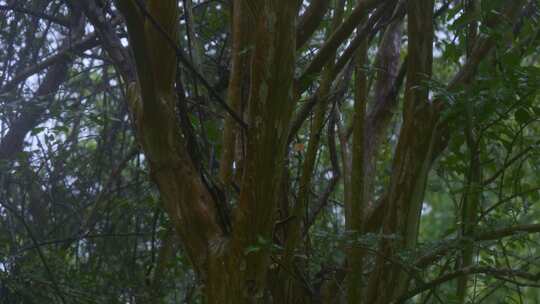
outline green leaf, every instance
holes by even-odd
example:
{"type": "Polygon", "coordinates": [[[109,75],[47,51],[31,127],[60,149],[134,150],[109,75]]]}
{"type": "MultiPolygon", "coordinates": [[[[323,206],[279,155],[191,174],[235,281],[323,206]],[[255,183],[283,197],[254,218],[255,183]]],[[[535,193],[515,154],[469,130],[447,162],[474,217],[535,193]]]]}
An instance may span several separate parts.
{"type": "Polygon", "coordinates": [[[525,124],[531,120],[531,117],[529,112],[524,108],[520,108],[515,112],[514,116],[516,121],[521,124],[525,124]]]}
{"type": "Polygon", "coordinates": [[[33,128],[30,133],[33,136],[38,134],[42,132],[47,128],[44,127],[35,127],[37,128],[33,128]]]}
{"type": "Polygon", "coordinates": [[[257,252],[261,250],[261,247],[256,245],[250,245],[252,246],[248,246],[244,251],[244,254],[247,255],[251,253],[257,252]]]}
{"type": "Polygon", "coordinates": [[[480,15],[476,14],[462,14],[453,24],[448,27],[448,29],[452,30],[456,30],[460,29],[473,22],[478,20],[480,15]]]}

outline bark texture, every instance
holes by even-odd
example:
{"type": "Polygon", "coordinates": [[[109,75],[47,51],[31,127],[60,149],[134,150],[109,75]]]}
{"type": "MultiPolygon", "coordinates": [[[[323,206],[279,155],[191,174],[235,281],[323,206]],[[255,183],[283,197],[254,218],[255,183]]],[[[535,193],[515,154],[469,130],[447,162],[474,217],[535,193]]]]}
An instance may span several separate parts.
{"type": "MultiPolygon", "coordinates": [[[[336,1],[332,26],[327,30],[328,38],[296,79],[297,52],[309,40],[331,7],[329,1],[313,1],[297,23],[298,2],[285,0],[234,1],[232,9],[232,62],[226,101],[234,113],[225,119],[218,183],[213,182],[193,156],[190,140],[185,131],[190,123],[183,115],[176,115],[178,103],[186,102],[178,93],[177,68],[182,49],[176,38],[179,30],[177,0],[150,0],[145,5],[135,0],[118,1],[118,5],[126,19],[133,58],[110,33],[111,29],[100,20],[98,11],[89,4],[85,9],[100,32],[109,54],[122,72],[139,141],[150,164],[153,179],[158,186],[168,214],[203,285],[207,303],[331,303],[341,297],[351,303],[390,303],[407,295],[411,274],[403,265],[387,262],[400,253],[415,247],[420,223],[420,213],[428,174],[435,158],[444,149],[445,127],[440,125],[441,101],[429,99],[429,83],[432,71],[434,0],[412,0],[406,2],[408,47],[406,62],[399,68],[405,2],[360,0],[343,21],[344,1],[336,1]],[[343,176],[346,228],[358,235],[367,232],[383,233],[376,255],[368,257],[369,253],[357,247],[347,248],[347,262],[343,271],[333,274],[333,280],[322,279],[316,288],[300,279],[309,273],[306,265],[295,257],[310,241],[302,242],[314,218],[302,219],[310,204],[312,180],[327,117],[329,121],[328,144],[333,170],[336,174],[320,201],[325,204],[339,176],[343,176]],[[392,166],[390,181],[384,196],[375,204],[372,188],[376,169],[374,164],[397,105],[400,87],[406,74],[402,123],[392,166]],[[312,117],[307,148],[304,155],[296,200],[290,198],[289,145],[308,117],[312,117]],[[348,85],[351,70],[342,68],[356,65],[355,82],[354,124],[345,127],[335,111],[339,103],[328,96],[340,96],[339,89],[348,85]],[[377,70],[373,94],[369,94],[369,40],[382,28],[378,53],[373,64],[377,70]],[[316,87],[310,103],[295,110],[296,103],[312,85],[316,87]],[[230,212],[225,212],[232,200],[219,194],[232,185],[239,189],[230,212]],[[357,34],[336,64],[336,52],[357,28],[357,34]],[[261,243],[283,245],[283,250],[276,254],[270,249],[260,247],[261,243]],[[323,71],[318,87],[308,77],[323,71]],[[368,276],[364,275],[368,259],[376,264],[368,276]],[[335,143],[337,126],[341,145],[338,152],[335,143]],[[340,294],[340,284],[347,283],[347,292],[340,294]],[[349,63],[356,52],[355,62],[349,63]],[[239,123],[238,116],[247,124],[239,123]]],[[[486,38],[475,41],[467,62],[449,85],[451,90],[473,79],[475,67],[494,45],[492,40],[486,38]]]]}

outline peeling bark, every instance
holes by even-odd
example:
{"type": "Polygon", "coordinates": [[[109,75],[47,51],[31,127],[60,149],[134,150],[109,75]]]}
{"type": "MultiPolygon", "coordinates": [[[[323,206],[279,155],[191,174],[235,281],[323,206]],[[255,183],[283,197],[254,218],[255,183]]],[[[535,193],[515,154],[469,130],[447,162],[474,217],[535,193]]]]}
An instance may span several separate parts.
{"type": "Polygon", "coordinates": [[[269,252],[259,251],[244,255],[243,251],[249,246],[256,244],[259,237],[269,241],[272,237],[273,215],[276,210],[279,196],[268,195],[272,193],[279,193],[284,165],[289,123],[291,118],[293,102],[293,82],[295,51],[295,27],[296,5],[293,1],[261,1],[257,10],[253,10],[251,23],[255,30],[255,47],[251,64],[252,72],[248,110],[248,124],[247,153],[238,206],[235,212],[234,226],[235,232],[232,241],[232,248],[235,262],[239,268],[235,275],[238,283],[246,293],[245,299],[262,298],[267,271],[270,261],[269,252]]]}

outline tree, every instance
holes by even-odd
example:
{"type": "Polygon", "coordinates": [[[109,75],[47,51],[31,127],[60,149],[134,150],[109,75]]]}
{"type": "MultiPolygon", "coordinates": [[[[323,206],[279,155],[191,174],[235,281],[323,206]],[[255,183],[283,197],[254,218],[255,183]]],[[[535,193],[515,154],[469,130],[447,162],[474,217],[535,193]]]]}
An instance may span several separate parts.
{"type": "MultiPolygon", "coordinates": [[[[182,289],[188,301],[211,303],[399,303],[440,299],[439,293],[451,294],[456,303],[476,302],[498,279],[517,289],[503,294],[523,300],[523,286],[536,286],[537,254],[523,249],[536,240],[540,226],[531,221],[538,207],[518,208],[505,215],[506,202],[528,203],[538,199],[538,180],[534,175],[538,104],[537,1],[334,0],[270,1],[119,0],[112,2],[92,1],[37,1],[31,9],[10,1],[1,7],[7,29],[0,34],[9,55],[2,56],[1,101],[7,108],[13,101],[32,98],[38,102],[19,102],[3,113],[6,132],[1,132],[0,155],[5,169],[1,176],[6,189],[0,198],[4,235],[17,250],[4,249],[14,259],[5,261],[6,295],[18,301],[37,301],[31,296],[21,295],[14,278],[31,263],[15,258],[20,239],[29,240],[54,294],[39,297],[66,303],[77,297],[66,284],[70,267],[78,273],[95,258],[110,266],[111,249],[121,257],[131,254],[120,245],[91,245],[93,233],[124,222],[108,208],[126,198],[126,208],[153,208],[155,216],[129,215],[125,223],[135,222],[133,285],[145,280],[144,285],[103,298],[110,302],[174,302],[171,290],[182,289]],[[77,206],[79,223],[64,226],[70,217],[66,211],[56,211],[56,200],[95,199],[92,208],[77,206]],[[65,156],[95,154],[91,159],[97,168],[85,168],[65,156]],[[159,202],[129,203],[143,194],[142,186],[159,197],[159,202]],[[79,111],[59,102],[63,85],[67,96],[80,100],[79,111]],[[32,45],[32,34],[42,24],[47,24],[42,45],[32,45]],[[49,27],[65,39],[50,55],[44,51],[54,43],[49,27]],[[45,139],[45,161],[37,161],[31,151],[45,139]],[[97,144],[80,140],[95,130],[101,131],[97,144]],[[98,84],[103,88],[103,97],[81,97],[98,93],[84,86],[98,84]],[[37,233],[40,228],[65,226],[64,232],[37,233]],[[43,248],[51,235],[61,239],[54,248],[43,248]],[[65,274],[50,265],[53,256],[57,265],[66,260],[65,274]],[[435,207],[443,222],[421,210],[435,207]],[[23,88],[38,82],[38,87],[30,98],[23,88]],[[21,27],[28,35],[22,40],[13,34],[21,27]],[[28,134],[37,138],[38,144],[25,144],[28,134]],[[184,276],[174,275],[167,269],[182,269],[184,276]],[[121,188],[122,181],[134,181],[138,184],[121,188]],[[58,130],[54,142],[46,129],[58,130]],[[148,178],[141,182],[142,169],[148,169],[148,178]],[[478,274],[486,276],[478,288],[478,274]],[[183,283],[167,285],[167,278],[183,283]],[[116,122],[105,114],[115,112],[116,122]],[[149,254],[151,261],[136,257],[149,254]],[[31,15],[29,22],[18,14],[31,15]],[[476,288],[469,291],[473,276],[476,288]],[[187,258],[187,265],[174,257],[187,258]],[[29,178],[28,185],[17,183],[29,178]]],[[[106,290],[107,279],[93,279],[96,290],[106,290]]],[[[497,284],[494,291],[506,290],[497,284]]]]}

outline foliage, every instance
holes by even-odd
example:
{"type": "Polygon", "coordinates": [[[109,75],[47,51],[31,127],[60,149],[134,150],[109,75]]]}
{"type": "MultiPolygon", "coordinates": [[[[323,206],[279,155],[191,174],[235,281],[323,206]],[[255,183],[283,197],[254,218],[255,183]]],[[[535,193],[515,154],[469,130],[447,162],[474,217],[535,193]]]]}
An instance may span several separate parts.
{"type": "MultiPolygon", "coordinates": [[[[360,271],[366,285],[382,259],[408,273],[408,287],[398,300],[409,303],[540,303],[538,235],[540,188],[540,123],[539,2],[526,0],[513,20],[504,15],[505,1],[482,1],[475,12],[466,11],[465,1],[435,1],[432,76],[412,88],[429,90],[429,106],[441,104],[436,146],[422,199],[419,229],[412,247],[402,246],[387,256],[381,244],[405,242],[404,231],[386,231],[387,224],[359,231],[350,230],[347,206],[350,177],[353,124],[357,118],[355,88],[363,70],[368,82],[366,122],[377,109],[377,91],[386,67],[378,67],[378,54],[384,52],[384,35],[396,23],[405,28],[397,41],[396,70],[407,68],[408,49],[407,18],[401,13],[385,16],[368,31],[367,64],[355,70],[355,58],[349,58],[341,70],[333,70],[356,37],[351,34],[334,49],[336,60],[322,66],[315,74],[304,75],[332,35],[332,18],[343,8],[344,20],[352,14],[357,1],[331,1],[306,44],[299,46],[294,59],[295,88],[305,86],[292,107],[292,122],[305,110],[309,110],[294,134],[274,137],[286,142],[284,160],[270,165],[271,182],[279,181],[279,191],[265,194],[265,199],[279,201],[268,217],[272,232],[253,231],[255,242],[239,245],[242,258],[268,256],[268,278],[290,279],[309,292],[309,300],[323,302],[325,292],[335,291],[333,303],[346,300],[341,287],[350,271],[348,261],[354,249],[362,249],[364,267],[360,271]],[[492,47],[474,67],[473,78],[453,84],[472,56],[470,47],[484,38],[492,47]],[[438,283],[439,278],[469,270],[467,302],[459,297],[457,277],[438,283]],[[468,233],[466,207],[476,197],[479,202],[472,233],[468,233]],[[307,187],[303,186],[310,145],[319,134],[307,187]],[[300,238],[289,257],[291,230],[300,238]],[[321,94],[327,72],[331,77],[326,94],[321,94]],[[472,263],[463,262],[468,248],[472,250],[472,263]],[[480,180],[473,180],[475,165],[481,169],[480,180]],[[303,205],[298,202],[301,191],[308,191],[303,205]],[[323,125],[317,130],[317,113],[323,125]],[[472,26],[478,31],[471,37],[472,26]]],[[[106,35],[86,9],[72,1],[0,1],[0,126],[0,303],[149,303],[204,303],[206,283],[167,204],[157,167],[139,126],[141,118],[127,101],[129,81],[107,44],[106,35]]],[[[179,60],[174,86],[176,97],[168,113],[180,122],[171,133],[184,145],[198,176],[214,201],[226,200],[225,219],[241,218],[242,192],[247,137],[254,133],[253,124],[267,121],[246,121],[250,128],[247,132],[237,125],[230,181],[218,179],[227,145],[223,133],[231,116],[218,99],[228,101],[233,75],[232,1],[177,0],[179,33],[173,39],[189,64],[179,60]]],[[[389,87],[396,90],[395,102],[382,111],[389,114],[371,160],[374,170],[364,205],[366,227],[378,211],[389,217],[392,204],[384,205],[394,181],[401,133],[407,130],[406,104],[409,82],[396,74],[389,87]]],[[[127,54],[131,54],[133,35],[125,26],[126,14],[113,1],[93,1],[127,54]]],[[[214,242],[225,252],[237,244],[223,237],[214,242]]],[[[246,120],[253,108],[229,106],[246,120]]],[[[245,67],[243,82],[258,71],[254,65],[245,67]]],[[[302,2],[298,20],[308,10],[315,0],[302,2]]],[[[249,84],[241,84],[241,98],[250,99],[249,84]]],[[[256,47],[249,45],[240,54],[251,54],[256,47]]],[[[382,5],[402,5],[401,1],[383,1],[382,5]]],[[[268,138],[282,132],[278,123],[268,138]]],[[[277,141],[265,147],[280,152],[277,141]]],[[[278,111],[270,105],[268,119],[278,111]]],[[[167,132],[154,129],[155,135],[167,132]]]]}

